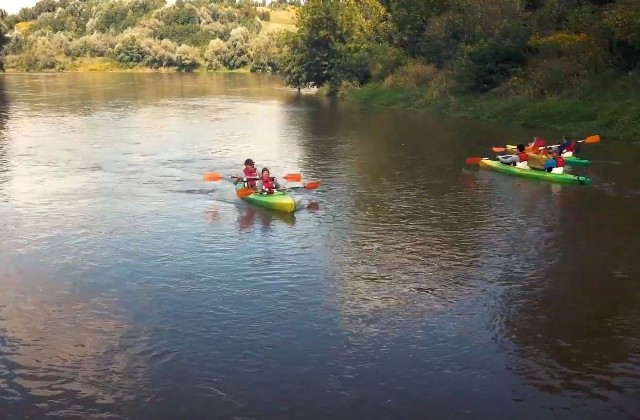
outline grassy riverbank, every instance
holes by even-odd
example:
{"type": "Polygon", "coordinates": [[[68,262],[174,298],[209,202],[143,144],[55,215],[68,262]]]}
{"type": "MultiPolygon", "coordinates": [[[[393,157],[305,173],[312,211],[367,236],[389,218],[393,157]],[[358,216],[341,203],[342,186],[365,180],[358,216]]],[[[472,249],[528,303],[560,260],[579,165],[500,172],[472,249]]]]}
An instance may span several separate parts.
{"type": "Polygon", "coordinates": [[[506,98],[487,94],[452,96],[435,100],[425,98],[425,92],[419,88],[387,88],[380,85],[370,84],[362,88],[350,90],[344,94],[345,98],[365,105],[424,110],[460,117],[467,117],[480,120],[492,121],[532,128],[549,128],[564,132],[571,136],[579,137],[597,133],[601,136],[635,142],[640,142],[640,100],[629,95],[625,100],[609,98],[598,100],[580,101],[565,99],[536,100],[528,98],[506,98]]]}

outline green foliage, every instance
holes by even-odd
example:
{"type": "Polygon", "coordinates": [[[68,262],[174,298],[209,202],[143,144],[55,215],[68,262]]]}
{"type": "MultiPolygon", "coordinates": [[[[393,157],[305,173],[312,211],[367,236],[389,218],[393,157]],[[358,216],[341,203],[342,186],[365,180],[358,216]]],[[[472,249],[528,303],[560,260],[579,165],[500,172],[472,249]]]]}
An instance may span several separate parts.
{"type": "Polygon", "coordinates": [[[186,44],[196,46],[206,46],[210,40],[217,38],[215,33],[208,31],[203,31],[199,25],[195,24],[188,24],[184,25],[172,24],[168,25],[166,24],[159,28],[156,36],[160,39],[167,39],[180,44],[186,44]]]}
{"type": "Polygon", "coordinates": [[[385,39],[388,31],[386,16],[380,4],[374,0],[309,0],[299,12],[298,32],[290,36],[287,45],[287,53],[281,63],[285,84],[298,88],[309,86],[319,87],[328,84],[336,88],[344,83],[359,84],[366,82],[371,76],[369,62],[371,48],[385,39]]]}
{"type": "Polygon", "coordinates": [[[517,74],[525,61],[525,57],[522,45],[494,42],[483,42],[468,48],[465,54],[465,58],[460,62],[456,76],[462,89],[470,91],[485,92],[499,86],[515,74],[517,74]]]}
{"type": "MultiPolygon", "coordinates": [[[[5,34],[6,28],[4,23],[4,19],[6,19],[7,15],[6,11],[0,8],[0,58],[3,57],[3,53],[5,45],[9,42],[5,34]]],[[[0,71],[4,72],[5,70],[4,66],[4,62],[0,59],[0,71]]]]}
{"type": "MultiPolygon", "coordinates": [[[[252,45],[262,45],[256,41],[262,28],[255,5],[250,1],[178,0],[174,5],[166,7],[166,0],[42,0],[31,8],[25,8],[15,15],[0,17],[6,28],[16,29],[5,51],[12,57],[9,61],[18,69],[62,69],[75,66],[74,60],[80,68],[92,67],[86,63],[88,58],[104,58],[96,68],[111,68],[115,65],[127,67],[174,68],[179,71],[192,71],[202,66],[215,70],[226,68],[237,69],[252,65],[252,45]],[[39,58],[42,37],[49,38],[49,50],[39,58]]],[[[268,43],[260,50],[263,57],[274,55],[273,45],[268,43]]],[[[265,66],[275,70],[273,59],[268,59],[265,66]]],[[[0,43],[8,41],[3,30],[0,34],[0,43]]],[[[261,14],[266,20],[271,16],[268,11],[261,14]]]]}
{"type": "Polygon", "coordinates": [[[117,62],[127,65],[134,65],[142,63],[148,56],[148,50],[143,46],[139,37],[134,35],[128,35],[123,38],[115,47],[113,50],[113,56],[117,62]]]}
{"type": "Polygon", "coordinates": [[[228,53],[226,44],[220,39],[216,38],[217,39],[211,40],[204,53],[204,62],[207,68],[213,70],[219,70],[224,69],[224,57],[226,57],[228,53]]]}
{"type": "Polygon", "coordinates": [[[223,57],[223,63],[226,68],[233,70],[247,66],[251,61],[249,49],[249,31],[243,27],[238,27],[232,31],[229,39],[226,44],[227,48],[226,53],[223,57]]]}
{"type": "Polygon", "coordinates": [[[186,45],[182,45],[177,48],[175,56],[176,58],[176,66],[179,71],[186,72],[191,72],[200,66],[201,64],[199,56],[199,51],[195,48],[191,46],[186,45]]]}
{"type": "Polygon", "coordinates": [[[264,37],[260,37],[255,39],[251,46],[251,55],[253,59],[251,69],[252,72],[277,72],[280,66],[281,54],[284,48],[284,43],[286,39],[281,32],[270,32],[264,37]]]}

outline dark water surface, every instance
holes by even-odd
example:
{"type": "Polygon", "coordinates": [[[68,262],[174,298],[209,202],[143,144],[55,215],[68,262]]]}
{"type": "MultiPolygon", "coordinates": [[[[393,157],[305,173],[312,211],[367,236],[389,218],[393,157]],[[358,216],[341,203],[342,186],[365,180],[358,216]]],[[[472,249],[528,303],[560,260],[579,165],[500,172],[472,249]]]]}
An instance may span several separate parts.
{"type": "MultiPolygon", "coordinates": [[[[249,75],[67,74],[59,75],[3,75],[0,82],[0,419],[44,418],[221,419],[640,418],[640,149],[607,141],[583,147],[583,156],[595,160],[585,171],[594,179],[591,186],[554,185],[483,171],[464,164],[465,157],[489,154],[489,146],[528,140],[535,132],[398,111],[360,109],[283,89],[276,78],[249,75]],[[237,199],[228,182],[203,183],[202,172],[237,173],[248,156],[278,174],[301,171],[307,180],[322,179],[319,191],[297,195],[302,210],[289,217],[255,208],[237,199]]],[[[563,133],[541,133],[554,139],[563,133]]]]}

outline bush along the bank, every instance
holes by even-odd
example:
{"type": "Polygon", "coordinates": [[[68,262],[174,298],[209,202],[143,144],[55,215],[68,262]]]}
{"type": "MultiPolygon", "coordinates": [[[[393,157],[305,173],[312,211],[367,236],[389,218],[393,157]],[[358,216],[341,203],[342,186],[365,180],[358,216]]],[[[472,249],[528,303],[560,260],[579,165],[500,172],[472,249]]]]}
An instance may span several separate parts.
{"type": "Polygon", "coordinates": [[[283,30],[263,31],[263,23],[270,20],[271,10],[257,8],[251,1],[195,0],[177,0],[172,6],[162,0],[41,0],[33,8],[24,8],[15,15],[0,14],[0,47],[6,42],[6,66],[19,71],[72,70],[88,62],[110,62],[109,68],[132,68],[169,69],[187,72],[198,70],[233,70],[250,67],[255,71],[272,71],[276,69],[282,47],[283,30]],[[254,52],[258,58],[254,62],[254,52]]]}

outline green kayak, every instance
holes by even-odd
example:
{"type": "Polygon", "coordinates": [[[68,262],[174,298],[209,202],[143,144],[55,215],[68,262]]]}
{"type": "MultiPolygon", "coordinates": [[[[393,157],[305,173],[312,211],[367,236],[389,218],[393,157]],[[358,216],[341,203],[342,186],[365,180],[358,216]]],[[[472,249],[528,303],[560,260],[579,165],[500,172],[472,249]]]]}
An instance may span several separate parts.
{"type": "MultiPolygon", "coordinates": [[[[592,162],[587,159],[582,159],[575,156],[569,157],[564,157],[566,164],[576,166],[581,166],[588,165],[592,162]]],[[[530,159],[544,159],[543,156],[531,153],[527,153],[530,159]]],[[[515,152],[517,146],[513,145],[505,145],[509,152],[515,152]]]]}
{"type": "Polygon", "coordinates": [[[511,165],[488,159],[483,159],[479,161],[479,166],[482,168],[491,169],[500,172],[512,175],[558,183],[579,184],[587,184],[590,182],[590,178],[585,176],[580,176],[569,174],[556,174],[538,170],[517,168],[511,165]]]}
{"type": "MultiPolygon", "coordinates": [[[[285,192],[280,191],[270,194],[257,192],[248,196],[243,198],[246,201],[255,205],[266,208],[280,211],[288,213],[291,213],[295,211],[295,201],[293,197],[285,192]]],[[[236,190],[240,189],[244,187],[242,183],[239,183],[235,185],[236,190]]]]}

